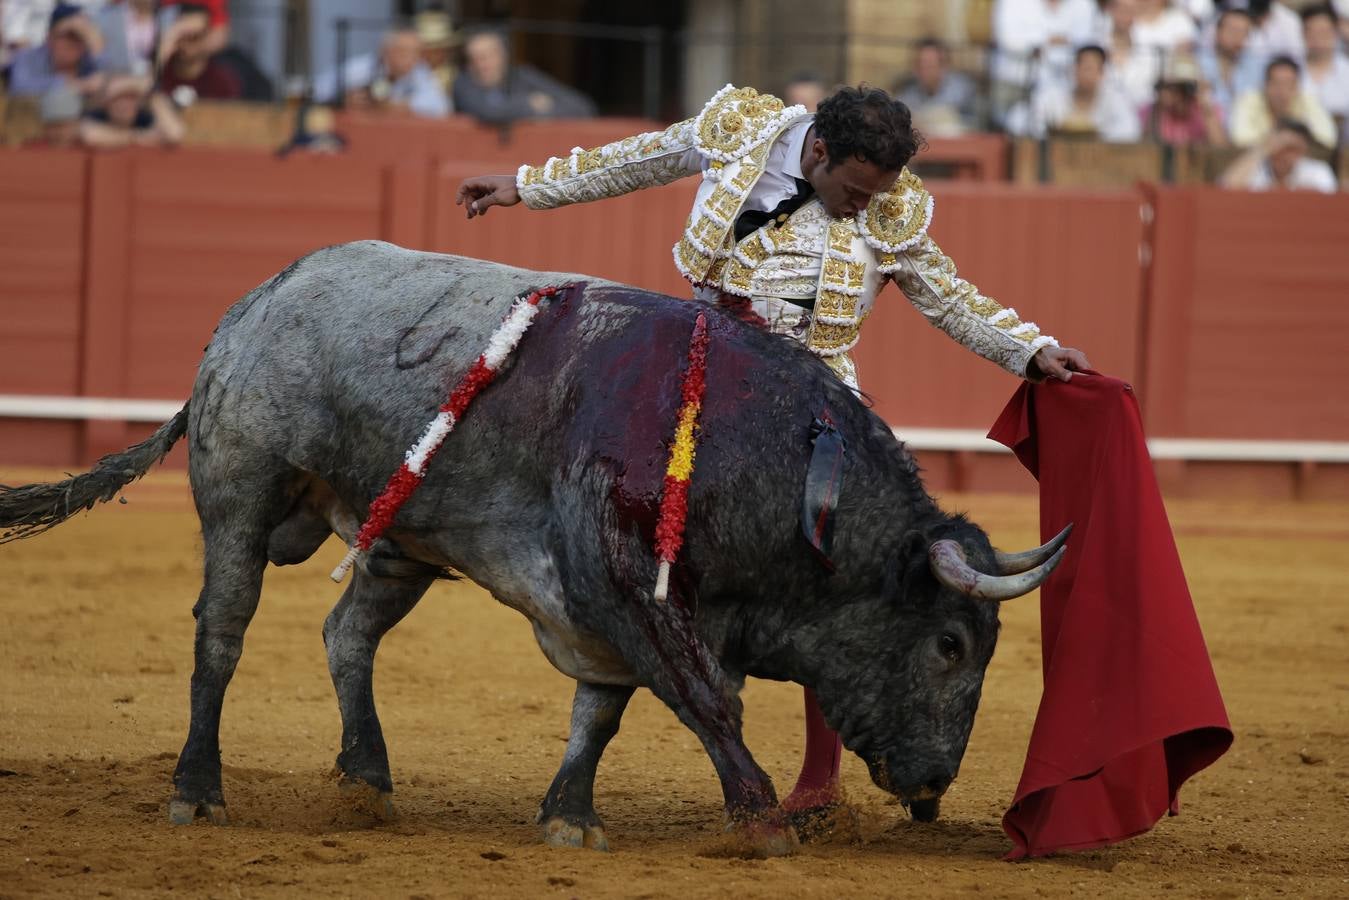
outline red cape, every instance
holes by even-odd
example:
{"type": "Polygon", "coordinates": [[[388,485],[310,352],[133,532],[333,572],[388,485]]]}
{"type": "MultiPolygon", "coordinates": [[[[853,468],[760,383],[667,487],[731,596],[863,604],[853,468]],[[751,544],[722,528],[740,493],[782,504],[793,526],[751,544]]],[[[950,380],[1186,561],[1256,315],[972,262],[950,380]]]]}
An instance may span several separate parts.
{"type": "Polygon", "coordinates": [[[1064,560],[1041,590],[1044,688],[1019,786],[1002,825],[1015,844],[1007,859],[1098,847],[1148,831],[1166,812],[1178,813],[1178,789],[1192,775],[1214,762],[1231,745],[1232,733],[1195,612],[1147,450],[1137,402],[1129,384],[1103,375],[1078,373],[1067,383],[1022,384],[988,435],[1009,447],[1040,483],[1041,535],[1046,541],[1070,522],[1075,523],[1064,560]]]}

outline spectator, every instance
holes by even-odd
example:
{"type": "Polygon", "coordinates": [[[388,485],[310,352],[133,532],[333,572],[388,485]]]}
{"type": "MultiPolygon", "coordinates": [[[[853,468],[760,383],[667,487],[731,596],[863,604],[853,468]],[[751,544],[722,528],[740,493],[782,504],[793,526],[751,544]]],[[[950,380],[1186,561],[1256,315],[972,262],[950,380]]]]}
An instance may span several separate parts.
{"type": "Polygon", "coordinates": [[[1300,66],[1290,57],[1277,57],[1267,65],[1263,90],[1249,91],[1239,98],[1231,117],[1230,128],[1232,142],[1239,146],[1248,147],[1258,144],[1273,131],[1275,123],[1282,119],[1293,119],[1303,124],[1317,142],[1328,148],[1336,145],[1335,123],[1313,95],[1301,88],[1300,66]]]}
{"type": "Polygon", "coordinates": [[[1299,62],[1305,57],[1305,44],[1303,39],[1301,23],[1298,15],[1278,0],[1230,0],[1233,6],[1245,6],[1252,18],[1253,28],[1250,40],[1250,48],[1261,60],[1268,60],[1278,56],[1288,56],[1299,62]]]}
{"type": "MultiPolygon", "coordinates": [[[[387,32],[383,37],[379,54],[358,56],[348,61],[343,68],[343,100],[351,108],[407,113],[423,117],[444,117],[450,113],[450,102],[436,75],[422,58],[423,47],[417,31],[410,28],[399,28],[387,32]]],[[[315,96],[323,102],[333,102],[337,97],[338,88],[336,72],[329,72],[317,81],[315,96]]]]}
{"type": "MultiPolygon", "coordinates": [[[[56,0],[0,0],[0,64],[4,63],[7,57],[20,50],[41,45],[46,38],[52,13],[59,4],[56,0]]],[[[76,4],[88,15],[102,7],[106,0],[84,0],[76,4]]]]}
{"type": "Polygon", "coordinates": [[[86,115],[80,129],[82,143],[90,147],[171,146],[180,143],[185,133],[185,127],[171,100],[164,93],[150,91],[152,83],[149,78],[126,75],[110,78],[99,106],[86,115]]]}
{"type": "Polygon", "coordinates": [[[1324,109],[1334,117],[1342,133],[1349,122],[1349,61],[1339,50],[1336,12],[1329,4],[1308,7],[1303,10],[1302,16],[1307,54],[1303,86],[1304,91],[1316,97],[1324,109]]]}
{"type": "Polygon", "coordinates": [[[461,112],[472,115],[484,122],[502,124],[519,119],[538,118],[573,118],[595,116],[595,106],[589,98],[528,65],[510,65],[505,35],[495,30],[481,30],[468,37],[465,46],[465,67],[454,83],[454,105],[461,112]]]}
{"type": "MultiPolygon", "coordinates": [[[[228,45],[229,29],[229,18],[226,0],[160,0],[160,30],[166,38],[161,43],[157,57],[161,64],[172,56],[176,49],[174,26],[184,14],[205,12],[208,22],[201,44],[208,56],[221,52],[228,45]]],[[[196,30],[195,24],[191,30],[196,30]]]]}
{"type": "Polygon", "coordinates": [[[1211,90],[1202,81],[1198,67],[1189,56],[1172,56],[1156,86],[1156,100],[1143,114],[1143,125],[1148,137],[1160,143],[1175,146],[1201,145],[1222,146],[1227,143],[1221,112],[1213,101],[1211,90]]]}
{"type": "Polygon", "coordinates": [[[211,48],[213,29],[210,12],[203,4],[178,4],[178,15],[161,42],[161,58],[167,59],[160,77],[160,88],[181,106],[189,106],[198,99],[217,100],[235,100],[243,97],[243,83],[237,72],[215,56],[211,48]],[[163,55],[164,46],[170,48],[168,56],[163,55]]]}
{"type": "Polygon", "coordinates": [[[1303,123],[1289,119],[1282,119],[1267,137],[1240,157],[1224,173],[1221,180],[1224,187],[1257,191],[1282,190],[1305,190],[1334,193],[1338,187],[1335,176],[1329,165],[1323,161],[1309,158],[1308,154],[1313,140],[1311,132],[1303,123]]]}
{"type": "Polygon", "coordinates": [[[937,137],[955,136],[978,127],[977,94],[973,80],[963,73],[950,70],[950,51],[941,40],[925,39],[919,43],[915,58],[913,76],[895,90],[896,96],[910,108],[914,122],[927,134],[937,137]]]}
{"type": "Polygon", "coordinates": [[[1107,52],[1109,61],[1106,77],[1115,81],[1123,90],[1135,107],[1140,109],[1152,102],[1154,88],[1161,68],[1159,55],[1153,48],[1137,46],[1133,36],[1133,27],[1136,20],[1139,0],[1106,0],[1105,17],[1098,29],[1100,40],[1107,52]]]}
{"type": "Polygon", "coordinates": [[[212,57],[214,62],[232,71],[238,79],[241,87],[238,99],[256,102],[271,102],[275,97],[275,92],[270,79],[260,68],[251,54],[236,44],[232,44],[212,57]]]}
{"type": "Polygon", "coordinates": [[[1198,30],[1194,21],[1189,15],[1171,4],[1169,0],[1139,0],[1137,17],[1133,27],[1134,42],[1141,48],[1147,48],[1167,54],[1178,51],[1192,52],[1198,38],[1198,30]]]}
{"type": "Polygon", "coordinates": [[[1043,87],[1054,81],[1061,88],[1070,83],[1075,66],[1072,48],[1090,41],[1095,14],[1094,0],[994,0],[992,34],[996,50],[992,65],[992,101],[994,116],[1000,122],[1011,107],[1027,96],[1032,87],[1043,87]]]}
{"type": "Polygon", "coordinates": [[[1191,19],[1200,24],[1210,21],[1214,17],[1215,7],[1215,0],[1175,0],[1174,5],[1189,15],[1191,19]]]}
{"type": "Polygon", "coordinates": [[[1055,83],[1044,84],[1037,92],[1030,106],[1025,131],[1036,138],[1056,134],[1093,135],[1108,142],[1132,142],[1140,139],[1141,129],[1138,113],[1118,85],[1104,77],[1106,58],[1104,49],[1096,45],[1087,45],[1078,50],[1075,57],[1074,80],[1070,89],[1055,83]]]}
{"type": "Polygon", "coordinates": [[[105,43],[99,62],[106,71],[130,73],[141,76],[150,74],[154,64],[157,32],[155,12],[156,0],[114,0],[93,16],[105,43]]]}
{"type": "Polygon", "coordinates": [[[27,2],[8,0],[0,4],[0,39],[3,43],[3,51],[5,60],[21,50],[40,45],[46,38],[50,16],[54,3],[49,0],[31,0],[27,2]]]}
{"type": "Polygon", "coordinates": [[[67,86],[82,96],[90,95],[102,87],[103,76],[99,73],[95,58],[102,46],[101,38],[95,25],[74,4],[60,3],[52,10],[45,42],[20,51],[13,60],[9,75],[8,93],[15,96],[41,97],[57,87],[67,86]]]}
{"type": "Polygon", "coordinates": [[[1202,77],[1212,90],[1214,102],[1222,112],[1225,124],[1230,128],[1230,117],[1239,97],[1245,93],[1259,88],[1263,78],[1263,63],[1248,47],[1252,24],[1249,13],[1243,9],[1225,9],[1218,18],[1214,32],[1212,45],[1204,48],[1196,55],[1202,77]]]}
{"type": "Polygon", "coordinates": [[[444,10],[429,9],[418,13],[414,20],[414,27],[421,41],[422,59],[439,82],[443,93],[448,98],[451,92],[455,73],[453,55],[458,42],[450,17],[444,10]]]}
{"type": "Polygon", "coordinates": [[[23,146],[42,147],[77,147],[80,139],[80,121],[82,102],[80,95],[67,86],[57,86],[42,96],[39,108],[39,115],[42,128],[40,135],[25,142],[23,146]]]}
{"type": "Polygon", "coordinates": [[[784,87],[782,98],[787,106],[802,105],[808,112],[815,113],[818,103],[828,95],[830,91],[823,78],[811,72],[802,72],[793,77],[784,87]]]}

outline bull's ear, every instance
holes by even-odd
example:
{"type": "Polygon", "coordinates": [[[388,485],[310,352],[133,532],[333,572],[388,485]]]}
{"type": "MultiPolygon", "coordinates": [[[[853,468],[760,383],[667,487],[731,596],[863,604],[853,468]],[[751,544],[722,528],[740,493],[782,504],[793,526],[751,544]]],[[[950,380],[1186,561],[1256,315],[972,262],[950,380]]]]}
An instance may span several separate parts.
{"type": "Polygon", "coordinates": [[[918,589],[926,582],[931,582],[932,578],[927,558],[928,536],[917,530],[908,530],[900,541],[895,560],[888,568],[887,583],[887,594],[900,604],[905,605],[917,604],[929,597],[931,592],[918,589]]]}

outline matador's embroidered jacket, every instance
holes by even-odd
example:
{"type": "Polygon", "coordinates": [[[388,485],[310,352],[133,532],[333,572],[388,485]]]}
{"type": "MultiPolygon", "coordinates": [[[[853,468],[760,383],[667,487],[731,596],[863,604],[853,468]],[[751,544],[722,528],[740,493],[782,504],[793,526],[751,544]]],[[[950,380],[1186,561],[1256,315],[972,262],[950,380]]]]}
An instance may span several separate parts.
{"type": "Polygon", "coordinates": [[[694,117],[659,132],[645,133],[586,151],[576,147],[567,157],[553,158],[540,167],[522,166],[515,177],[521,198],[529,208],[542,209],[609,197],[667,183],[700,171],[704,175],[684,231],[673,251],[675,264],[701,296],[715,297],[723,292],[748,298],[773,331],[794,335],[825,360],[848,385],[857,387],[855,367],[849,353],[880,289],[891,278],[930,322],[966,347],[1022,377],[1030,358],[1040,347],[1057,343],[959,277],[954,266],[927,234],[934,203],[918,178],[905,169],[890,192],[875,195],[866,210],[855,218],[831,219],[817,198],[806,202],[782,224],[770,223],[736,241],[733,226],[747,197],[764,171],[771,147],[785,131],[809,115],[801,106],[786,108],[777,97],[727,85],[694,117]]]}

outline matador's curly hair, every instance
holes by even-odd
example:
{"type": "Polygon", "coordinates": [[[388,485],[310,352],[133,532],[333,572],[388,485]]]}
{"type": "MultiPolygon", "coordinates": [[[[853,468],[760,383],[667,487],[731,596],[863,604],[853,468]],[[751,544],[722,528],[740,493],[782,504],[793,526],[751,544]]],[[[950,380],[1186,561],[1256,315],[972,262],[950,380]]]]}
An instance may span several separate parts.
{"type": "Polygon", "coordinates": [[[832,169],[841,162],[854,157],[872,163],[887,172],[900,170],[925,143],[920,133],[913,128],[910,109],[880,89],[848,86],[842,88],[819,104],[814,123],[817,135],[825,142],[829,157],[828,169],[832,169]]]}

